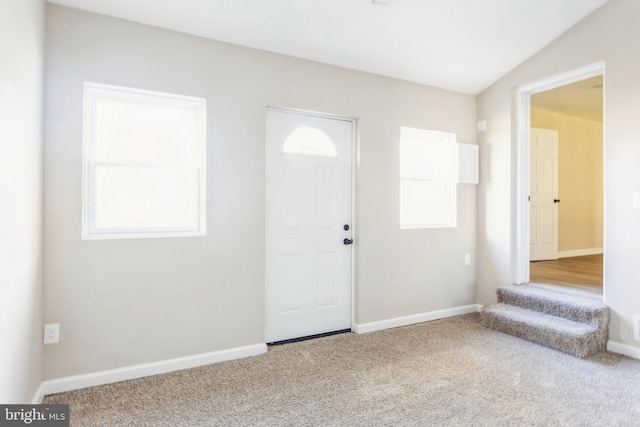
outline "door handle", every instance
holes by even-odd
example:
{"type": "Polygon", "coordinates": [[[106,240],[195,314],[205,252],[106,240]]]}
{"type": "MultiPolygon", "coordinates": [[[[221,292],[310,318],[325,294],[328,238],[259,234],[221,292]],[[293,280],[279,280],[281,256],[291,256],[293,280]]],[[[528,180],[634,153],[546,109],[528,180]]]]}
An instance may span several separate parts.
{"type": "Polygon", "coordinates": [[[554,199],[554,203],[558,203],[561,201],[558,199],[554,199]]]}
{"type": "Polygon", "coordinates": [[[353,240],[348,238],[346,238],[343,240],[343,244],[346,245],[351,245],[353,242],[353,240]]]}

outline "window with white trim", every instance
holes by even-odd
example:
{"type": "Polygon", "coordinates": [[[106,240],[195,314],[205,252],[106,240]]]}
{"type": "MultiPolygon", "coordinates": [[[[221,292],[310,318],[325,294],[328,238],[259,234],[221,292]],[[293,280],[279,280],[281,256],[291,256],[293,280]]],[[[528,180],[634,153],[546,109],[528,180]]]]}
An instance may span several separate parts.
{"type": "Polygon", "coordinates": [[[400,225],[401,229],[426,228],[445,228],[457,226],[457,186],[458,164],[456,140],[456,134],[402,127],[400,145],[400,225]]]}
{"type": "Polygon", "coordinates": [[[85,83],[83,157],[83,239],[108,239],[193,236],[205,235],[205,154],[206,150],[205,99],[92,83],[85,83]]]}

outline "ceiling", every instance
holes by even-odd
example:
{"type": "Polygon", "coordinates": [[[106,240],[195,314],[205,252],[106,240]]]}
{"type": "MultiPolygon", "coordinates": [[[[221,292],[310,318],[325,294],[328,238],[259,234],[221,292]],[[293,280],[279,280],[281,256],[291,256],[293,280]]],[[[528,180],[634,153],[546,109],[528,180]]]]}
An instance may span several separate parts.
{"type": "Polygon", "coordinates": [[[472,94],[479,93],[607,1],[603,0],[390,0],[389,4],[377,5],[368,0],[47,0],[50,2],[241,45],[472,94]]]}
{"type": "Polygon", "coordinates": [[[539,108],[550,111],[577,117],[602,123],[603,121],[603,76],[597,76],[547,91],[535,94],[531,96],[531,106],[535,108],[539,108]]]}

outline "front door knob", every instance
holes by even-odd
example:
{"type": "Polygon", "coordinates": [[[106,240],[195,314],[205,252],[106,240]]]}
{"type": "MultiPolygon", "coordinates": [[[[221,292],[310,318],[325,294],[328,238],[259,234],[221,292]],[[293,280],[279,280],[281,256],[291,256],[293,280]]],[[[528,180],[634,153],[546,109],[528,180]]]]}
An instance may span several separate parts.
{"type": "Polygon", "coordinates": [[[351,245],[353,242],[353,240],[348,238],[345,238],[343,241],[344,245],[351,245]]]}

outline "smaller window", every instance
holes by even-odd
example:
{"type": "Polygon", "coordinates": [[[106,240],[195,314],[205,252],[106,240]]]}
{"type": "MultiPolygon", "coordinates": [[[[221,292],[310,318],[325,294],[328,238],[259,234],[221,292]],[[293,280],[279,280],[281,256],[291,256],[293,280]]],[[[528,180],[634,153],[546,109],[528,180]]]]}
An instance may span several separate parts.
{"type": "Polygon", "coordinates": [[[283,146],[283,153],[332,158],[337,158],[337,148],[329,136],[319,129],[307,126],[303,126],[296,129],[287,137],[283,146]]]}
{"type": "Polygon", "coordinates": [[[400,225],[402,229],[419,228],[444,228],[457,226],[457,183],[458,167],[456,138],[455,134],[442,132],[407,128],[402,127],[401,131],[400,150],[400,225]]]}

